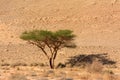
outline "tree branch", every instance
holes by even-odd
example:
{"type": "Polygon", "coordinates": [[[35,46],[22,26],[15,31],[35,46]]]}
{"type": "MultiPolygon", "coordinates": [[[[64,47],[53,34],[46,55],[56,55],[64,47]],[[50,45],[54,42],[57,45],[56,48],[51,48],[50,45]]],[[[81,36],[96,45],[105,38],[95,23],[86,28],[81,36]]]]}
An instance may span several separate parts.
{"type": "Polygon", "coordinates": [[[52,47],[51,47],[47,41],[44,42],[50,50],[51,53],[53,53],[52,47]]]}
{"type": "Polygon", "coordinates": [[[37,43],[32,41],[28,41],[29,43],[35,45],[41,49],[47,57],[49,60],[49,57],[47,53],[44,49],[41,43],[37,41],[37,43]]]}
{"type": "Polygon", "coordinates": [[[55,59],[57,55],[57,53],[59,49],[59,48],[62,44],[60,41],[54,49],[54,54],[53,59],[55,59]]]}

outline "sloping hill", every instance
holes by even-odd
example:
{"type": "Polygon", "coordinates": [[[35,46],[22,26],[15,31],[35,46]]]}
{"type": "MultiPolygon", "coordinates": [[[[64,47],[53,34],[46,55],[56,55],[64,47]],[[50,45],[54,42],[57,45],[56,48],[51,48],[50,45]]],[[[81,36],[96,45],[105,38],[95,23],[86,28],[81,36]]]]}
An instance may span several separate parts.
{"type": "MultiPolygon", "coordinates": [[[[20,34],[24,31],[26,30],[41,29],[53,30],[64,29],[70,29],[74,31],[74,32],[77,36],[75,40],[75,44],[76,43],[78,47],[75,49],[67,49],[65,48],[61,50],[58,59],[58,63],[62,59],[60,58],[62,55],[63,61],[67,58],[76,54],[80,54],[83,53],[87,54],[100,53],[108,53],[109,57],[116,61],[119,66],[120,64],[120,13],[120,0],[0,0],[0,56],[1,54],[0,59],[4,59],[6,61],[4,62],[13,63],[23,61],[28,62],[45,61],[42,54],[39,55],[39,51],[36,47],[32,47],[27,44],[23,41],[19,39],[20,34]],[[70,53],[68,54],[66,56],[66,53],[70,53]],[[38,53],[38,54],[34,54],[34,53],[38,53]]],[[[2,60],[0,60],[1,64],[2,60]]]]}
{"type": "MultiPolygon", "coordinates": [[[[120,35],[119,37],[120,31],[120,27],[119,19],[120,21],[120,16],[119,11],[120,13],[120,6],[119,8],[120,1],[118,0],[68,0],[51,0],[53,1],[45,0],[19,0],[21,1],[15,0],[11,0],[13,1],[7,0],[0,0],[0,18],[1,24],[6,24],[4,25],[8,27],[4,27],[5,31],[10,34],[5,36],[7,37],[8,36],[9,37],[14,35],[13,43],[16,43],[18,39],[20,34],[25,30],[37,29],[48,29],[52,30],[61,29],[70,29],[74,31],[78,36],[76,42],[80,44],[78,45],[102,45],[115,46],[119,47],[120,43],[119,44],[120,39],[120,35]],[[12,35],[11,33],[12,31],[12,35]]],[[[0,30],[1,34],[2,33],[1,31],[3,30],[0,30]]],[[[3,35],[5,33],[4,31],[3,35]]],[[[8,41],[9,43],[9,38],[8,41]]]]}

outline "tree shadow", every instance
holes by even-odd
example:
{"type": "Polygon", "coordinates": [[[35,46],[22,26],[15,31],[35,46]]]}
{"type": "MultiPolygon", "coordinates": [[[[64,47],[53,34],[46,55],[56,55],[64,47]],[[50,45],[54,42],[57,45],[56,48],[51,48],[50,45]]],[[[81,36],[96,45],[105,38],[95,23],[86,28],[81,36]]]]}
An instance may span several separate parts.
{"type": "Polygon", "coordinates": [[[87,64],[91,64],[96,60],[97,60],[104,65],[111,65],[116,64],[116,62],[109,59],[107,53],[103,53],[101,54],[92,54],[86,55],[88,54],[82,54],[74,56],[69,58],[65,64],[65,65],[69,65],[70,67],[79,66],[86,66],[87,64]]]}

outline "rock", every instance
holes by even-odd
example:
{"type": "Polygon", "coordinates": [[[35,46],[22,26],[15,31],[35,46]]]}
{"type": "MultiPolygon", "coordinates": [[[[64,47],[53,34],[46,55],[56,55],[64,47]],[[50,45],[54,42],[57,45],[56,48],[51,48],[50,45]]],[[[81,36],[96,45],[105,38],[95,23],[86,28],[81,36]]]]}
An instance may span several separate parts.
{"type": "Polygon", "coordinates": [[[45,74],[44,76],[47,77],[53,77],[55,74],[54,70],[48,70],[45,74]]]}
{"type": "Polygon", "coordinates": [[[64,80],[73,80],[73,78],[67,78],[64,80]]]}
{"type": "Polygon", "coordinates": [[[101,78],[95,78],[97,79],[92,79],[95,80],[104,80],[101,78]]]}
{"type": "Polygon", "coordinates": [[[66,65],[62,63],[59,63],[56,68],[62,68],[66,67],[66,65]]]}
{"type": "Polygon", "coordinates": [[[31,75],[33,77],[37,76],[38,75],[34,72],[32,72],[31,75]]]}
{"type": "Polygon", "coordinates": [[[15,74],[11,76],[10,79],[11,80],[28,80],[26,77],[26,76],[19,74],[15,74]]]}
{"type": "Polygon", "coordinates": [[[12,38],[14,38],[13,34],[11,37],[12,38]]]}
{"type": "Polygon", "coordinates": [[[3,51],[7,52],[10,50],[6,49],[3,51]]]}
{"type": "Polygon", "coordinates": [[[46,72],[49,74],[54,73],[54,70],[50,70],[46,72]]]}
{"type": "Polygon", "coordinates": [[[42,78],[37,78],[34,80],[50,80],[48,78],[44,77],[42,78]]]}

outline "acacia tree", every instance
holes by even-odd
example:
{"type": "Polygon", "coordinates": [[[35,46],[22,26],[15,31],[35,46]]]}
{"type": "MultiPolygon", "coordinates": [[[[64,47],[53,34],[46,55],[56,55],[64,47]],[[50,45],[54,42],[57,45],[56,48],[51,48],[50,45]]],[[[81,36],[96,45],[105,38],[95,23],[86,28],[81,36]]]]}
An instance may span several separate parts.
{"type": "Polygon", "coordinates": [[[48,59],[49,61],[50,66],[53,70],[55,68],[54,63],[54,61],[57,55],[59,48],[60,50],[63,46],[64,48],[64,45],[70,41],[72,41],[75,36],[74,33],[73,35],[71,30],[59,30],[54,32],[45,30],[34,30],[32,31],[26,32],[28,31],[23,32],[21,36],[20,37],[20,38],[29,42],[29,43],[34,45],[41,49],[48,59]],[[48,48],[50,52],[47,52],[46,48],[47,49],[48,48]],[[48,54],[49,53],[51,54],[48,54]]]}

